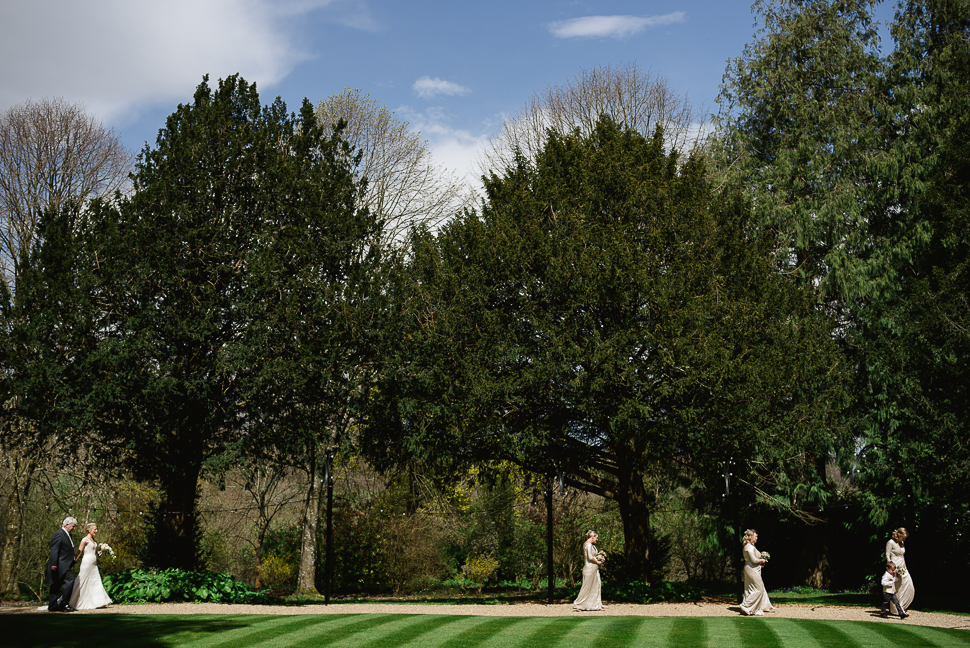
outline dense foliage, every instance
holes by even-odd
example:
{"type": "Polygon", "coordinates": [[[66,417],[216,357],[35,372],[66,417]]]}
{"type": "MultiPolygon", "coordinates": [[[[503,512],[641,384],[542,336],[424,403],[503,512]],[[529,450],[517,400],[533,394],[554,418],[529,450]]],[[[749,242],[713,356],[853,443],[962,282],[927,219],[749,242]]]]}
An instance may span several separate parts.
{"type": "Polygon", "coordinates": [[[591,135],[553,133],[535,161],[519,157],[515,165],[486,179],[487,196],[480,213],[471,212],[417,242],[401,302],[411,323],[390,357],[372,409],[368,450],[374,461],[386,466],[411,455],[449,457],[457,461],[508,460],[538,474],[560,473],[565,483],[616,501],[623,520],[626,556],[632,573],[647,573],[649,527],[659,485],[694,479],[698,488],[716,490],[723,460],[735,456],[752,494],[771,489],[781,464],[794,479],[800,466],[811,466],[839,431],[841,364],[822,318],[812,311],[810,295],[771,269],[768,237],[748,239],[748,203],[730,191],[717,194],[707,182],[703,160],[666,151],[660,130],[651,140],[604,117],[591,135]]]}
{"type": "Polygon", "coordinates": [[[270,603],[277,600],[265,592],[258,592],[227,574],[211,572],[198,572],[169,569],[155,571],[132,569],[107,575],[102,581],[109,596],[115,604],[134,603],[190,602],[230,603],[270,603]]]}
{"type": "MultiPolygon", "coordinates": [[[[758,226],[779,231],[778,266],[819,287],[819,302],[838,318],[832,332],[854,369],[853,443],[836,449],[841,460],[841,502],[852,514],[838,517],[869,542],[884,543],[892,527],[909,526],[917,555],[934,547],[934,562],[965,570],[970,471],[966,410],[970,318],[966,264],[968,245],[967,127],[970,48],[970,4],[957,0],[909,0],[900,3],[890,29],[896,47],[882,55],[872,14],[874,1],[781,0],[755,3],[763,28],[758,38],[728,70],[722,97],[718,152],[723,181],[743,188],[756,204],[758,226]]],[[[867,571],[879,567],[875,551],[867,571]]]]}
{"type": "Polygon", "coordinates": [[[254,87],[232,76],[213,90],[203,81],[192,100],[170,116],[154,147],[140,154],[131,196],[120,196],[115,204],[95,203],[80,216],[51,218],[39,251],[25,270],[35,276],[16,297],[30,315],[17,322],[39,334],[21,344],[19,367],[27,364],[16,383],[23,414],[36,422],[34,436],[45,441],[60,428],[76,431],[57,440],[63,453],[83,451],[134,471],[138,478],[159,480],[164,494],[153,517],[157,526],[143,559],[156,566],[192,567],[198,562],[197,485],[204,462],[243,437],[255,449],[303,434],[328,414],[318,410],[334,378],[342,384],[352,345],[345,322],[351,319],[348,295],[367,293],[354,282],[366,277],[367,241],[379,229],[375,220],[357,206],[359,190],[352,172],[353,156],[338,135],[324,136],[308,101],[299,116],[288,114],[281,100],[263,108],[254,87]],[[24,361],[32,352],[42,363],[24,361]]]}

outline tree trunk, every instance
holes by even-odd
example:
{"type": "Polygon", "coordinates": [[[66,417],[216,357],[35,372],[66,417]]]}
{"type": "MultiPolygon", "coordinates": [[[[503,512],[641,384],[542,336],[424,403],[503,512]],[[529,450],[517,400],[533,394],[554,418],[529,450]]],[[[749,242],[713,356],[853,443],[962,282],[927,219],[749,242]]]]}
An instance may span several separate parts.
{"type": "Polygon", "coordinates": [[[8,497],[7,526],[4,535],[5,539],[0,557],[0,600],[20,599],[20,590],[18,578],[18,569],[26,511],[26,503],[29,498],[33,475],[36,468],[36,462],[27,460],[15,450],[9,460],[12,483],[8,497]]]}
{"type": "Polygon", "coordinates": [[[194,571],[200,567],[199,534],[197,503],[199,495],[198,482],[201,466],[193,462],[185,462],[171,473],[167,474],[162,486],[164,494],[153,516],[154,531],[150,534],[144,558],[149,566],[161,569],[173,568],[194,571]]]}
{"type": "Polygon", "coordinates": [[[827,523],[805,526],[801,533],[803,539],[799,560],[802,573],[799,578],[804,584],[818,589],[827,588],[833,583],[834,571],[829,560],[829,550],[828,541],[831,537],[832,531],[827,523]]]}
{"type": "Polygon", "coordinates": [[[296,590],[298,594],[320,596],[315,585],[317,537],[322,486],[322,481],[317,474],[316,452],[314,451],[310,461],[309,470],[309,477],[304,509],[300,565],[296,590]]]}
{"type": "Polygon", "coordinates": [[[644,487],[642,476],[632,469],[623,470],[621,465],[616,499],[618,503],[624,532],[625,556],[630,574],[645,581],[649,580],[649,546],[650,516],[653,504],[644,487]]]}
{"type": "Polygon", "coordinates": [[[254,589],[258,591],[262,589],[263,547],[267,530],[269,525],[269,521],[264,514],[264,508],[260,505],[259,514],[259,518],[257,524],[257,534],[255,550],[255,555],[257,567],[254,589]]]}

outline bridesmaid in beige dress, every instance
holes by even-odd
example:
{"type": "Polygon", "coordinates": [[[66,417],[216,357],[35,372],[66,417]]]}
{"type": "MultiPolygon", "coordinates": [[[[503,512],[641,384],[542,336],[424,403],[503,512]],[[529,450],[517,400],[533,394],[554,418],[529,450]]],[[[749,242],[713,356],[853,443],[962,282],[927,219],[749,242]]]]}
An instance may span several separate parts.
{"type": "Polygon", "coordinates": [[[575,611],[591,611],[606,609],[601,600],[601,580],[598,569],[604,563],[598,556],[598,552],[595,546],[598,536],[594,531],[589,530],[586,535],[586,539],[583,546],[584,562],[582,587],[573,605],[575,611]]]}
{"type": "MultiPolygon", "coordinates": [[[[905,541],[908,535],[906,528],[900,527],[892,532],[891,536],[886,545],[886,562],[895,563],[900,579],[899,583],[896,587],[896,594],[900,604],[905,609],[909,608],[915,594],[913,581],[905,562],[905,541]]],[[[893,614],[899,613],[891,603],[890,608],[893,614]]]]}
{"type": "Polygon", "coordinates": [[[773,610],[774,608],[769,599],[761,575],[762,566],[767,562],[755,547],[758,537],[757,531],[748,528],[745,533],[742,541],[745,564],[743,572],[744,576],[745,592],[744,599],[740,605],[742,612],[746,615],[763,616],[764,612],[773,610]]]}

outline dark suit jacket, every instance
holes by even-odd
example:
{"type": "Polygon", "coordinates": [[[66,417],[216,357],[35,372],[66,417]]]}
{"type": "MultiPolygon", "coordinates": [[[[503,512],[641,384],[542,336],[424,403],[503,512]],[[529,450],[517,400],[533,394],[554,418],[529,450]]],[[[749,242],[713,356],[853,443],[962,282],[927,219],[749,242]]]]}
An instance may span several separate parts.
{"type": "Polygon", "coordinates": [[[53,534],[50,543],[50,557],[45,572],[45,583],[50,584],[54,582],[56,576],[62,578],[71,568],[74,564],[75,549],[69,534],[62,528],[53,534]],[[56,572],[50,568],[54,565],[58,566],[56,572]]]}

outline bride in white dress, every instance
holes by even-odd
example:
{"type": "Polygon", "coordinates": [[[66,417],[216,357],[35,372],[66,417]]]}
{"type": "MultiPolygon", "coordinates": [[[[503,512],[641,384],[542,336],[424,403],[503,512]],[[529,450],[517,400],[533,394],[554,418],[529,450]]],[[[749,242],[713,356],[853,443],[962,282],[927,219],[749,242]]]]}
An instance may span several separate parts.
{"type": "Polygon", "coordinates": [[[75,559],[83,555],[80,565],[79,574],[75,582],[69,605],[77,610],[94,609],[107,606],[112,603],[103,586],[97,564],[97,558],[101,553],[97,548],[97,543],[95,539],[98,529],[96,524],[90,522],[86,527],[89,534],[83,538],[78,546],[75,559]]]}

